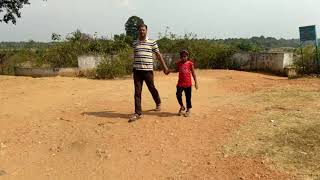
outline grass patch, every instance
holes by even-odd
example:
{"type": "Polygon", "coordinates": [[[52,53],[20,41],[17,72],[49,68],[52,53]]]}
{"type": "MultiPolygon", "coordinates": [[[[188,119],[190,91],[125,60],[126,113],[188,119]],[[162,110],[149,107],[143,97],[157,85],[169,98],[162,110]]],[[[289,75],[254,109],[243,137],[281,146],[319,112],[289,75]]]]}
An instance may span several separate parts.
{"type": "Polygon", "coordinates": [[[320,101],[320,91],[312,89],[304,90],[298,89],[287,88],[283,89],[274,89],[258,93],[242,100],[245,105],[258,107],[262,109],[236,132],[231,139],[230,144],[225,147],[226,153],[233,155],[241,155],[247,157],[262,157],[273,162],[275,168],[285,170],[302,177],[320,178],[320,101]]]}

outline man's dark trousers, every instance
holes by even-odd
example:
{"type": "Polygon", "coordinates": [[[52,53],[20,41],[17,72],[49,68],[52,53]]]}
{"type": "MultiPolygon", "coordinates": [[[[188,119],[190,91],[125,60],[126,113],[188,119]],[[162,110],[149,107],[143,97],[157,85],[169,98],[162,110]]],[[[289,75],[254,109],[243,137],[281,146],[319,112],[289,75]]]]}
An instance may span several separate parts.
{"type": "Polygon", "coordinates": [[[142,114],[141,101],[141,96],[142,90],[143,82],[144,80],[153,98],[156,105],[160,105],[161,103],[160,97],[158,92],[154,84],[154,76],[153,71],[134,70],[133,69],[133,74],[135,90],[135,96],[134,94],[135,103],[135,113],[140,115],[142,114]]]}

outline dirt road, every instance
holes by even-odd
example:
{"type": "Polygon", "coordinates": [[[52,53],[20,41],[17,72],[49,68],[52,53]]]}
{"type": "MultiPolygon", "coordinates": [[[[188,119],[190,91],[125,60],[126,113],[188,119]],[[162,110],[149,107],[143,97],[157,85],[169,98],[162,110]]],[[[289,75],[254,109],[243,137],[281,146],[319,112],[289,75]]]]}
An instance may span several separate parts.
{"type": "Polygon", "coordinates": [[[127,122],[129,116],[133,111],[133,84],[132,79],[112,80],[94,80],[58,77],[54,78],[36,78],[0,76],[0,179],[132,179],[167,179],[289,179],[293,179],[289,174],[275,170],[261,159],[255,158],[231,157],[225,154],[223,149],[228,140],[229,136],[258,111],[258,108],[244,108],[238,99],[248,94],[274,87],[299,82],[292,82],[285,78],[252,73],[222,70],[198,71],[200,90],[193,89],[193,115],[188,118],[176,116],[178,105],[175,98],[175,87],[177,79],[177,74],[164,75],[156,72],[155,81],[162,100],[162,112],[149,112],[154,106],[152,98],[145,85],[143,91],[143,102],[144,118],[134,123],[127,122]]]}

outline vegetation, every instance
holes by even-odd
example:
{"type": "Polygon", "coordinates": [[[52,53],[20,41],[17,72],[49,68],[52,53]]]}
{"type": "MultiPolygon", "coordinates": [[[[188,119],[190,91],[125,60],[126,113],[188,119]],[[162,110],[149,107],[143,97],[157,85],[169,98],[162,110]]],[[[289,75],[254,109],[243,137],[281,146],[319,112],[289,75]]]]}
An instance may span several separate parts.
{"type": "MultiPolygon", "coordinates": [[[[97,55],[107,57],[99,66],[94,74],[96,78],[113,78],[125,75],[131,73],[132,51],[131,46],[133,39],[137,38],[137,27],[144,21],[139,17],[133,16],[128,19],[125,25],[126,34],[122,34],[116,35],[111,39],[100,37],[96,34],[93,35],[82,33],[79,29],[64,38],[57,33],[53,33],[51,37],[52,41],[47,43],[31,41],[25,42],[0,42],[0,74],[12,74],[15,66],[44,67],[58,68],[69,67],[77,67],[78,64],[77,59],[79,55],[97,55]]],[[[249,39],[237,38],[239,39],[198,39],[196,34],[191,33],[179,36],[169,31],[168,26],[165,32],[159,34],[158,44],[163,54],[169,54],[178,59],[178,52],[182,49],[188,49],[191,53],[191,57],[195,62],[196,68],[207,69],[217,69],[234,68],[231,58],[236,52],[253,52],[268,51],[275,48],[286,47],[290,47],[295,54],[295,63],[302,73],[313,73],[317,71],[315,60],[315,49],[312,47],[304,47],[302,56],[299,47],[299,40],[295,39],[287,40],[261,36],[262,37],[253,37],[249,39]]],[[[171,69],[175,68],[174,58],[173,61],[167,62],[171,69]]]]}
{"type": "MultiPolygon", "coordinates": [[[[47,43],[31,41],[27,42],[0,42],[0,62],[2,69],[0,73],[5,74],[13,74],[13,67],[21,64],[33,67],[50,67],[54,68],[71,67],[77,67],[77,58],[79,55],[88,54],[117,57],[113,59],[112,63],[108,63],[104,62],[99,66],[97,76],[99,78],[114,78],[131,72],[131,64],[130,59],[132,51],[131,49],[132,37],[124,34],[114,35],[113,39],[98,38],[97,35],[91,35],[83,33],[78,30],[63,39],[60,34],[52,33],[52,42],[47,43]],[[128,69],[116,68],[115,72],[111,72],[110,69],[114,69],[117,66],[124,66],[128,69]]],[[[191,53],[191,57],[195,62],[197,68],[206,69],[211,69],[234,68],[230,57],[237,52],[257,52],[266,50],[280,46],[280,44],[286,44],[292,42],[291,46],[296,47],[295,41],[291,40],[274,40],[275,42],[280,41],[273,46],[266,42],[263,43],[263,39],[273,39],[261,37],[259,41],[255,38],[247,39],[232,39],[220,40],[198,39],[195,34],[190,33],[183,36],[178,36],[172,33],[166,33],[160,36],[158,42],[160,49],[163,54],[172,54],[178,57],[178,52],[182,49],[188,49],[191,53]]],[[[305,72],[314,72],[314,56],[312,56],[314,48],[307,47],[303,49],[304,57],[303,63],[298,47],[295,51],[296,63],[305,72]]],[[[170,68],[175,68],[175,62],[168,63],[170,68]]]]}
{"type": "Polygon", "coordinates": [[[300,68],[299,69],[300,73],[305,74],[319,73],[320,71],[320,55],[318,52],[318,58],[319,62],[317,62],[317,55],[316,48],[313,46],[308,46],[301,48],[297,48],[295,51],[296,56],[295,61],[295,65],[300,68]]]}
{"type": "Polygon", "coordinates": [[[1,0],[0,3],[0,22],[2,22],[2,21],[6,23],[11,22],[14,24],[16,23],[16,19],[21,17],[20,9],[22,9],[24,5],[25,5],[29,4],[29,0],[1,0]]]}
{"type": "Polygon", "coordinates": [[[131,37],[133,39],[137,39],[138,37],[138,27],[139,25],[144,23],[143,19],[142,19],[139,17],[135,16],[131,16],[127,21],[125,24],[125,26],[126,36],[131,37]]]}

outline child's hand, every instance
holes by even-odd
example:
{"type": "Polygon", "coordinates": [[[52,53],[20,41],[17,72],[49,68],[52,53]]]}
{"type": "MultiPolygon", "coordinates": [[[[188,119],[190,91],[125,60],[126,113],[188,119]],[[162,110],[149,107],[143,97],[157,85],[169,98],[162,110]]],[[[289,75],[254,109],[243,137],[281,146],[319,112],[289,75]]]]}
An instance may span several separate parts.
{"type": "Polygon", "coordinates": [[[198,83],[195,83],[195,87],[198,91],[198,83]]]}

